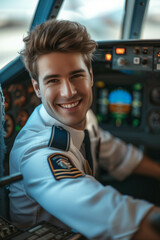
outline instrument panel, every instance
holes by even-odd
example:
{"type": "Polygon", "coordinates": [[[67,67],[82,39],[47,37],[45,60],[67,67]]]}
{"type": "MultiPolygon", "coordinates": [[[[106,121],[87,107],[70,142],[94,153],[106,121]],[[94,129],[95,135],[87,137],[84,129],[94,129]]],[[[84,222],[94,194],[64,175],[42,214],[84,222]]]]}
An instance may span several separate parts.
{"type": "Polygon", "coordinates": [[[95,53],[94,57],[96,61],[100,62],[104,62],[107,64],[109,69],[110,67],[114,70],[122,70],[143,71],[149,71],[160,72],[160,44],[158,41],[154,40],[138,40],[134,41],[128,40],[130,41],[114,41],[111,43],[100,42],[99,47],[95,53]]]}
{"type": "Polygon", "coordinates": [[[159,143],[160,135],[160,45],[159,41],[153,40],[134,40],[124,41],[105,42],[99,42],[98,48],[95,53],[93,59],[94,81],[94,98],[93,109],[97,116],[100,125],[105,129],[109,131],[114,135],[143,148],[158,151],[157,156],[159,158],[160,141],[159,143]]]}
{"type": "Polygon", "coordinates": [[[28,79],[22,82],[14,83],[10,85],[3,88],[3,92],[5,99],[5,124],[4,126],[6,134],[5,136],[5,140],[7,148],[7,151],[10,151],[14,140],[16,136],[21,129],[25,124],[28,118],[34,109],[40,102],[39,98],[35,95],[30,79],[28,79]]]}
{"type": "MultiPolygon", "coordinates": [[[[93,90],[94,98],[92,108],[96,115],[100,126],[109,131],[114,135],[121,138],[126,141],[142,147],[148,151],[154,152],[157,158],[159,158],[160,140],[160,42],[153,40],[134,40],[124,41],[103,42],[98,42],[98,47],[93,57],[93,62],[94,84],[93,90]]],[[[6,116],[5,127],[6,133],[5,140],[7,148],[7,154],[9,154],[16,136],[25,123],[36,106],[40,104],[40,101],[35,94],[29,76],[22,68],[20,74],[8,77],[4,82],[3,92],[5,97],[5,108],[6,116]]],[[[15,72],[16,61],[13,66],[15,72]]]]}
{"type": "Polygon", "coordinates": [[[133,83],[132,85],[128,84],[114,84],[110,83],[110,84],[102,78],[101,82],[100,80],[96,82],[97,94],[97,116],[98,120],[100,123],[104,123],[118,127],[125,126],[137,127],[140,126],[142,117],[143,97],[143,84],[140,82],[133,83]]]}
{"type": "Polygon", "coordinates": [[[121,72],[114,71],[106,73],[96,73],[94,78],[95,82],[94,91],[94,99],[93,108],[96,115],[99,123],[101,127],[111,132],[113,135],[121,138],[128,142],[138,145],[142,145],[146,147],[153,148],[158,150],[160,147],[160,141],[159,143],[160,135],[160,83],[159,76],[153,73],[137,72],[121,72]]]}

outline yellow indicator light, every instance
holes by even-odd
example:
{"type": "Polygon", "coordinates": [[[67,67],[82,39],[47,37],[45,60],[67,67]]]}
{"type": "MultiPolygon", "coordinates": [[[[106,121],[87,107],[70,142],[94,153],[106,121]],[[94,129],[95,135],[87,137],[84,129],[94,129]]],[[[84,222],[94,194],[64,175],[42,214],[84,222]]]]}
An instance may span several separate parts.
{"type": "Polygon", "coordinates": [[[103,81],[98,81],[97,83],[96,81],[96,86],[99,88],[104,88],[105,84],[103,81]]]}
{"type": "Polygon", "coordinates": [[[112,54],[108,53],[106,54],[105,55],[105,60],[107,61],[111,61],[112,57],[112,54]]]}
{"type": "Polygon", "coordinates": [[[116,48],[116,54],[119,55],[124,55],[125,53],[125,48],[116,48]]]}
{"type": "Polygon", "coordinates": [[[157,57],[160,58],[160,51],[157,53],[157,57]]]}

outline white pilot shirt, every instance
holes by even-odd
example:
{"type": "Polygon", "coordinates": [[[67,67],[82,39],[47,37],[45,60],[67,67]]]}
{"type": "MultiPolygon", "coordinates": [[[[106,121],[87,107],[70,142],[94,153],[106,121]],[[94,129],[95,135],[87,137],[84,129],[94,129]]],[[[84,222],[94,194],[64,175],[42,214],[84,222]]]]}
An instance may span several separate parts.
{"type": "MultiPolygon", "coordinates": [[[[36,108],[23,128],[18,135],[16,139],[10,155],[10,174],[21,172],[23,176],[23,180],[11,184],[10,193],[10,208],[11,218],[14,224],[23,229],[30,227],[43,220],[63,226],[68,226],[90,239],[96,239],[100,240],[109,239],[118,239],[129,240],[138,228],[138,226],[143,217],[152,206],[151,204],[141,200],[135,200],[131,197],[122,195],[112,187],[103,185],[94,178],[96,177],[87,174],[86,162],[81,150],[82,143],[84,138],[84,132],[64,125],[53,118],[47,113],[42,104],[36,108]],[[48,146],[52,131],[52,125],[64,127],[70,134],[70,142],[68,151],[53,148],[48,146]],[[67,169],[58,165],[58,158],[63,160],[67,165],[67,169]]],[[[101,143],[99,159],[100,164],[110,172],[115,178],[122,179],[129,175],[132,171],[142,159],[142,153],[137,150],[131,145],[127,145],[119,139],[114,138],[107,132],[99,129],[93,112],[90,109],[87,114],[87,120],[86,129],[88,129],[91,141],[91,146],[94,169],[93,175],[96,173],[96,148],[100,137],[101,143]]]]}

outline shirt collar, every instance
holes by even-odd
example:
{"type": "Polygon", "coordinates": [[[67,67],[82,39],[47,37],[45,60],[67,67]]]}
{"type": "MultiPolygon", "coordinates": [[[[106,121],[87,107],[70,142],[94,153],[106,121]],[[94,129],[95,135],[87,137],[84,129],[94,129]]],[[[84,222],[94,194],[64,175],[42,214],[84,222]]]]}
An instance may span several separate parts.
{"type": "Polygon", "coordinates": [[[84,131],[75,129],[63,124],[63,123],[50,116],[47,112],[44,106],[42,105],[39,111],[40,115],[42,119],[45,124],[45,125],[54,126],[52,125],[59,126],[65,129],[69,132],[70,132],[70,135],[74,145],[75,145],[79,150],[81,146],[84,138],[84,131]]]}

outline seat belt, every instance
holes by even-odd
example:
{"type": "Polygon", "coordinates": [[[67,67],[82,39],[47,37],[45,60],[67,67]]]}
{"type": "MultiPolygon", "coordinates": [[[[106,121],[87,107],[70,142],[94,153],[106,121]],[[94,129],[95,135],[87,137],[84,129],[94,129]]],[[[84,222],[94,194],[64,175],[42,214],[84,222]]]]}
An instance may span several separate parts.
{"type": "Polygon", "coordinates": [[[89,133],[87,129],[85,129],[84,132],[85,135],[84,140],[85,147],[86,157],[88,161],[90,167],[92,171],[93,174],[93,161],[91,151],[91,147],[89,133]]]}

